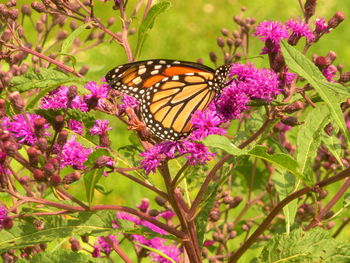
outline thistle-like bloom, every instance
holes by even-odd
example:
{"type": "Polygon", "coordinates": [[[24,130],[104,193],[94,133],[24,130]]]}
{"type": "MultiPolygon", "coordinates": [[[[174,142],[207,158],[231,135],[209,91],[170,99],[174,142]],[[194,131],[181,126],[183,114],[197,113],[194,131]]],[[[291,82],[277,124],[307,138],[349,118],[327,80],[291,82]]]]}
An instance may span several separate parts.
{"type": "Polygon", "coordinates": [[[330,33],[329,29],[326,28],[328,28],[328,24],[325,20],[324,18],[317,18],[315,21],[315,31],[318,33],[322,32],[329,33],[330,33]]]}
{"type": "Polygon", "coordinates": [[[288,30],[289,30],[298,37],[304,37],[311,41],[315,38],[314,37],[311,29],[310,29],[308,24],[302,21],[298,21],[293,19],[289,19],[285,24],[288,30]]]}
{"type": "Polygon", "coordinates": [[[113,128],[109,127],[108,128],[109,122],[108,120],[97,120],[96,119],[95,124],[92,129],[91,128],[89,132],[93,135],[101,135],[106,133],[107,131],[112,129],[113,128]]]}
{"type": "MultiPolygon", "coordinates": [[[[33,145],[37,142],[37,138],[34,132],[34,121],[39,118],[41,118],[41,116],[35,114],[23,113],[27,115],[24,118],[23,114],[20,114],[13,116],[13,121],[8,121],[7,124],[7,128],[11,133],[18,141],[20,143],[26,144],[29,145],[33,145]]],[[[43,127],[44,129],[48,129],[50,124],[46,123],[43,127]]],[[[49,132],[45,132],[44,135],[46,136],[50,136],[49,132]]]]}
{"type": "Polygon", "coordinates": [[[334,82],[334,78],[336,77],[337,70],[336,66],[332,65],[330,65],[328,66],[322,70],[323,75],[324,75],[329,82],[334,82]]]}
{"type": "MultiPolygon", "coordinates": [[[[101,252],[102,252],[108,255],[111,253],[113,248],[110,246],[109,242],[107,242],[105,237],[98,237],[97,240],[94,245],[94,249],[92,253],[92,256],[95,257],[102,257],[101,252]]],[[[115,236],[113,235],[109,235],[108,238],[113,242],[118,243],[118,242],[115,236]]]]}
{"type": "MultiPolygon", "coordinates": [[[[61,86],[54,90],[50,92],[49,92],[48,96],[43,97],[40,102],[40,108],[45,109],[56,109],[67,108],[68,100],[68,92],[69,88],[65,86],[61,86]]],[[[88,111],[88,108],[86,104],[81,97],[77,95],[72,101],[71,105],[71,109],[72,108],[78,109],[84,112],[88,111]]]]}
{"type": "Polygon", "coordinates": [[[188,159],[188,164],[190,165],[205,164],[206,162],[211,160],[215,154],[209,152],[207,147],[204,145],[199,143],[183,140],[184,145],[184,149],[185,148],[187,152],[184,157],[188,159]]]}
{"type": "Polygon", "coordinates": [[[76,133],[80,135],[82,135],[83,131],[83,126],[82,122],[76,120],[70,119],[69,122],[69,129],[76,133]]]}
{"type": "Polygon", "coordinates": [[[287,30],[285,26],[280,22],[276,21],[261,21],[255,28],[255,33],[252,35],[256,36],[264,42],[268,39],[270,39],[273,43],[277,44],[283,39],[287,39],[289,35],[287,30]]]}
{"type": "Polygon", "coordinates": [[[216,112],[209,109],[210,110],[202,111],[197,111],[192,115],[191,122],[193,125],[194,130],[191,134],[191,138],[194,140],[201,140],[208,136],[208,135],[215,134],[219,134],[221,135],[226,133],[226,130],[222,129],[223,128],[218,127],[223,121],[217,114],[216,112]]]}
{"type": "Polygon", "coordinates": [[[125,111],[127,107],[134,108],[136,107],[140,104],[138,100],[133,97],[129,96],[125,94],[122,94],[121,102],[122,103],[118,105],[119,110],[123,112],[124,111],[125,111]]]}
{"type": "Polygon", "coordinates": [[[84,168],[83,164],[88,158],[88,157],[92,151],[92,149],[88,148],[87,149],[83,147],[80,143],[76,141],[76,137],[74,134],[68,142],[62,147],[61,158],[61,166],[64,167],[70,165],[77,169],[82,169],[84,168]]]}
{"type": "Polygon", "coordinates": [[[89,108],[97,106],[102,107],[103,105],[102,101],[100,99],[109,97],[108,96],[108,94],[111,88],[108,84],[104,83],[102,85],[98,85],[96,82],[93,81],[89,82],[83,87],[90,91],[90,94],[85,95],[84,97],[84,101],[90,106],[89,108]]]}
{"type": "MultiPolygon", "coordinates": [[[[270,40],[273,45],[271,52],[272,51],[278,51],[280,48],[280,41],[283,39],[287,39],[289,35],[289,34],[286,28],[281,22],[273,21],[263,21],[258,24],[255,28],[255,33],[252,35],[256,36],[264,42],[268,40],[270,40]]],[[[265,54],[269,52],[268,51],[265,46],[261,54],[265,54]]]]}
{"type": "Polygon", "coordinates": [[[154,147],[142,153],[139,155],[145,158],[140,162],[141,166],[145,171],[145,172],[147,175],[151,172],[155,173],[157,168],[161,161],[160,154],[160,150],[159,146],[155,145],[154,147]]]}

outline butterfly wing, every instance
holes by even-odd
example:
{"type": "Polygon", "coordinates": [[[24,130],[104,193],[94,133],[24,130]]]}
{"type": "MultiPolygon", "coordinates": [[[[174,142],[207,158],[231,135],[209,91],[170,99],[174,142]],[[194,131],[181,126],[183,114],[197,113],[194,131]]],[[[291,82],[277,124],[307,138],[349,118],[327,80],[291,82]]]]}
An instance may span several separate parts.
{"type": "Polygon", "coordinates": [[[208,72],[213,74],[215,70],[200,64],[191,62],[172,60],[159,59],[155,60],[148,60],[129,63],[117,67],[108,72],[106,76],[106,80],[110,85],[111,87],[136,98],[136,99],[140,100],[144,93],[155,84],[165,78],[188,73],[200,72],[204,73],[208,72]]]}
{"type": "Polygon", "coordinates": [[[210,72],[191,72],[164,78],[146,91],[141,101],[141,115],[147,127],[159,138],[167,140],[177,140],[187,136],[191,132],[192,124],[190,123],[191,115],[197,110],[205,110],[216,94],[215,90],[212,85],[214,74],[210,72]]]}

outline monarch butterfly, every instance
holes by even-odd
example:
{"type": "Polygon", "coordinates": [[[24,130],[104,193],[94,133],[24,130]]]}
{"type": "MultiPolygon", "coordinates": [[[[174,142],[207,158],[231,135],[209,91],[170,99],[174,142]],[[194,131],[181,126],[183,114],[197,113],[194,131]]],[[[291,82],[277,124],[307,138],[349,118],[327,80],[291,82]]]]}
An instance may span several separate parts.
{"type": "Polygon", "coordinates": [[[221,91],[225,86],[226,77],[230,67],[229,65],[223,65],[215,70],[211,68],[198,63],[182,61],[161,59],[133,62],[119,66],[109,71],[106,76],[106,80],[112,88],[135,98],[140,102],[140,111],[142,119],[146,125],[155,136],[164,140],[178,140],[189,135],[192,127],[190,122],[191,116],[196,110],[205,110],[209,104],[221,91]]]}

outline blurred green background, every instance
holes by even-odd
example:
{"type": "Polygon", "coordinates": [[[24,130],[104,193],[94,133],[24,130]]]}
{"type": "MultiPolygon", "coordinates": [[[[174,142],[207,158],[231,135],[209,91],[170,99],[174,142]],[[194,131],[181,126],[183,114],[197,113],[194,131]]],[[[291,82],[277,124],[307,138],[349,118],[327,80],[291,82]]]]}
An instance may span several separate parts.
{"type": "MultiPolygon", "coordinates": [[[[142,51],[140,59],[164,58],[194,61],[201,57],[206,65],[214,67],[209,59],[208,52],[213,51],[220,55],[220,51],[216,43],[216,37],[220,36],[220,28],[226,28],[231,31],[236,29],[232,19],[234,15],[238,15],[242,6],[247,8],[244,17],[254,17],[259,22],[265,20],[278,20],[284,22],[291,18],[302,17],[298,0],[271,0],[259,1],[237,0],[179,0],[171,2],[171,8],[157,18],[142,51]]],[[[116,42],[108,41],[108,42],[76,55],[78,66],[87,65],[90,69],[86,77],[97,82],[111,69],[116,66],[128,62],[124,51],[116,42]]],[[[105,196],[96,192],[96,203],[125,205],[133,207],[145,197],[153,200],[154,194],[146,190],[127,179],[117,174],[113,174],[108,177],[102,178],[101,183],[107,190],[114,190],[111,194],[105,196]]],[[[344,71],[350,70],[350,20],[346,19],[337,29],[326,35],[317,43],[310,48],[308,55],[310,58],[313,53],[320,55],[326,55],[331,49],[338,55],[336,62],[344,65],[344,71]]],[[[316,10],[316,17],[324,17],[327,21],[337,11],[342,11],[347,18],[350,14],[350,0],[319,0],[316,10]]],[[[113,150],[131,143],[128,138],[131,132],[115,118],[99,114],[97,118],[108,118],[113,129],[110,133],[113,150]]],[[[110,28],[115,32],[120,31],[119,12],[112,9],[112,1],[106,3],[96,0],[95,5],[96,16],[106,22],[109,17],[114,17],[117,22],[110,28]]],[[[261,40],[251,37],[250,57],[258,56],[263,46],[261,40]]],[[[73,185],[71,191],[78,197],[84,199],[83,182],[73,185]]],[[[267,66],[267,57],[262,58],[256,58],[252,60],[257,67],[267,66]]],[[[129,0],[127,9],[129,16],[138,1],[134,0],[129,0]]],[[[137,33],[129,37],[131,48],[135,50],[137,39],[137,33]]],[[[142,16],[143,6],[139,15],[133,20],[132,27],[138,27],[142,16]]],[[[149,176],[157,185],[161,186],[161,179],[156,175],[149,176]]],[[[30,1],[19,1],[19,3],[27,3],[30,1]]],[[[30,37],[35,40],[35,33],[30,37]]],[[[234,189],[235,194],[241,190],[234,189]]],[[[53,41],[55,35],[50,35],[53,41]]],[[[247,262],[243,257],[242,262],[247,262]]]]}

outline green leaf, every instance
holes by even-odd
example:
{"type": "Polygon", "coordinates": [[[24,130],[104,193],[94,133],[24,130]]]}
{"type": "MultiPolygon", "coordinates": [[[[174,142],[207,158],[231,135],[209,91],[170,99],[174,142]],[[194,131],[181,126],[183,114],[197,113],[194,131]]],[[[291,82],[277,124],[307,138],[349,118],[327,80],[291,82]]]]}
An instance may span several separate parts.
{"type": "Polygon", "coordinates": [[[321,142],[321,135],[326,124],[328,123],[330,114],[326,105],[317,105],[317,107],[308,112],[308,114],[304,121],[303,125],[298,126],[297,143],[297,150],[296,159],[299,165],[300,169],[300,173],[304,174],[310,183],[312,178],[312,163],[316,155],[321,142]]]}
{"type": "MultiPolygon", "coordinates": [[[[84,175],[84,182],[87,200],[90,206],[92,202],[93,201],[94,193],[96,185],[99,181],[103,173],[104,169],[105,168],[97,168],[91,170],[84,175]]],[[[108,150],[104,148],[99,148],[94,150],[90,155],[88,159],[83,165],[90,168],[94,167],[95,161],[100,157],[104,155],[106,156],[110,156],[110,154],[108,150]]]]}
{"type": "Polygon", "coordinates": [[[119,233],[119,230],[112,227],[111,221],[115,219],[115,211],[99,211],[94,213],[90,212],[83,212],[69,215],[71,219],[67,220],[61,216],[53,216],[42,218],[44,228],[39,231],[37,227],[31,222],[27,222],[23,220],[18,222],[16,220],[13,227],[9,230],[2,230],[0,237],[0,253],[1,253],[9,249],[16,249],[43,243],[47,243],[53,241],[58,241],[63,239],[67,239],[72,236],[78,236],[86,234],[94,236],[110,235],[111,234],[119,233]]]}
{"type": "Polygon", "coordinates": [[[339,164],[344,168],[344,165],[342,161],[341,162],[341,158],[343,155],[344,151],[341,145],[340,137],[339,139],[337,136],[339,128],[334,128],[331,132],[331,134],[329,135],[325,132],[322,133],[322,137],[321,139],[322,141],[330,152],[331,152],[336,159],[339,164]]]}
{"type": "Polygon", "coordinates": [[[77,263],[95,263],[93,262],[100,263],[105,263],[110,262],[110,261],[104,258],[93,258],[89,255],[81,253],[60,249],[62,250],[48,251],[38,253],[31,257],[32,258],[28,261],[27,259],[22,261],[18,261],[19,263],[23,262],[23,263],[27,262],[34,263],[60,263],[64,262],[68,263],[72,262],[77,263]]]}
{"type": "Polygon", "coordinates": [[[14,77],[11,81],[10,88],[11,91],[17,91],[21,93],[34,89],[44,89],[46,93],[55,88],[59,86],[68,84],[69,83],[73,83],[80,82],[84,81],[81,79],[76,77],[70,76],[56,69],[49,69],[41,68],[39,72],[31,71],[19,76],[14,77]]]}
{"type": "Polygon", "coordinates": [[[66,38],[62,44],[61,50],[60,53],[69,53],[68,50],[71,46],[75,38],[79,36],[84,30],[88,26],[92,23],[90,21],[89,23],[83,24],[81,25],[77,28],[66,38]]]}
{"type": "Polygon", "coordinates": [[[271,163],[275,166],[284,169],[289,172],[295,175],[302,180],[305,181],[305,179],[303,175],[298,171],[298,164],[293,158],[293,157],[287,154],[283,153],[277,153],[271,154],[267,153],[267,147],[263,146],[257,145],[247,153],[248,155],[256,157],[267,161],[271,163]]]}
{"type": "Polygon", "coordinates": [[[172,263],[177,263],[174,260],[164,253],[163,252],[152,247],[147,246],[139,243],[135,242],[135,244],[148,250],[157,254],[161,256],[165,259],[166,259],[172,263]]]}
{"type": "Polygon", "coordinates": [[[202,247],[204,240],[205,233],[208,231],[206,230],[208,219],[211,211],[215,203],[217,191],[220,184],[216,183],[217,184],[210,184],[205,194],[204,199],[206,200],[200,211],[196,217],[195,218],[195,223],[197,231],[198,241],[198,242],[201,248],[202,247]]]}
{"type": "Polygon", "coordinates": [[[207,146],[211,147],[215,147],[223,150],[230,154],[239,156],[240,155],[248,154],[246,153],[248,152],[239,148],[230,141],[227,137],[218,135],[208,135],[203,141],[203,143],[207,146]]]}
{"type": "Polygon", "coordinates": [[[160,2],[156,4],[153,5],[148,12],[146,17],[140,26],[138,32],[138,39],[135,54],[135,58],[138,58],[140,54],[143,45],[145,41],[148,36],[148,31],[153,27],[156,17],[160,14],[166,11],[170,6],[170,2],[160,2]]]}
{"type": "Polygon", "coordinates": [[[350,193],[345,193],[345,195],[343,197],[343,201],[342,208],[336,212],[334,214],[329,220],[332,220],[336,218],[346,210],[347,210],[350,205],[350,193]]]}
{"type": "Polygon", "coordinates": [[[329,83],[314,64],[301,53],[293,47],[282,41],[281,48],[287,65],[291,69],[307,80],[313,87],[327,105],[333,119],[336,124],[342,131],[346,138],[348,143],[350,142],[350,136],[346,126],[342,111],[340,106],[339,95],[338,96],[339,91],[336,89],[337,85],[329,84],[329,83]]]}
{"type": "MultiPolygon", "coordinates": [[[[273,173],[272,178],[273,181],[280,200],[282,200],[292,193],[295,188],[296,182],[296,176],[282,169],[276,169],[276,172],[273,173]]],[[[283,212],[285,216],[286,226],[286,232],[288,233],[290,232],[290,228],[294,223],[295,216],[297,211],[297,201],[299,200],[294,200],[288,204],[284,207],[283,208],[283,212]]]]}
{"type": "Polygon", "coordinates": [[[279,262],[308,263],[319,262],[328,263],[332,262],[337,263],[345,263],[350,261],[350,245],[342,243],[332,238],[329,232],[319,228],[315,228],[305,232],[303,230],[299,229],[293,231],[289,234],[281,234],[273,236],[271,240],[269,240],[258,258],[256,258],[254,262],[268,263],[279,262]]]}

